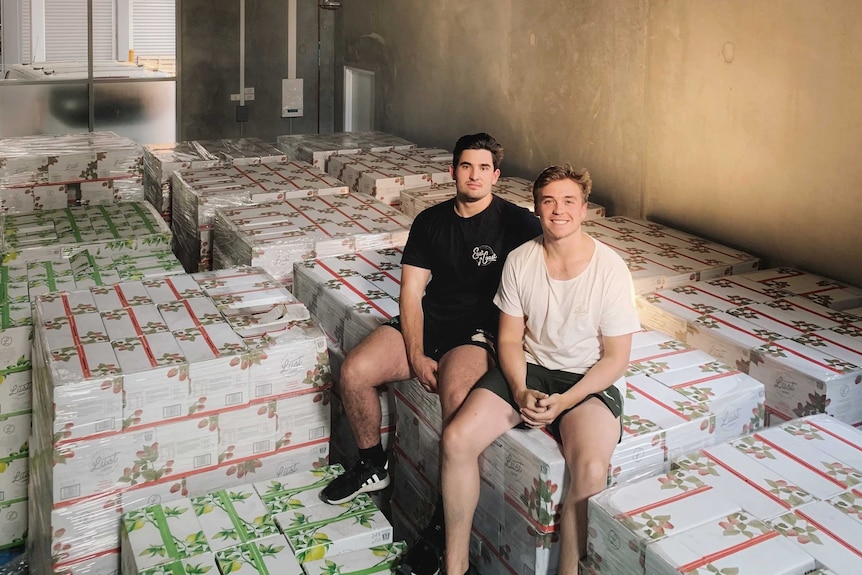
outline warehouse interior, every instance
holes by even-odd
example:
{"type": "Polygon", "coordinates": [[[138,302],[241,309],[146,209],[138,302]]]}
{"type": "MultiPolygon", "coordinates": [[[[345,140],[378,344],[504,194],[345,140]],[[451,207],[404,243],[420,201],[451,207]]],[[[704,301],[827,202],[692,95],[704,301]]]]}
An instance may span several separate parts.
{"type": "MultiPolygon", "coordinates": [[[[663,2],[628,0],[597,2],[539,0],[491,2],[346,0],[338,11],[317,10],[313,2],[299,2],[297,73],[306,79],[307,114],[292,126],[294,132],[338,130],[341,125],[343,66],[355,66],[375,73],[375,127],[430,146],[450,147],[460,134],[481,130],[492,132],[507,150],[503,174],[531,178],[547,164],[566,161],[590,169],[595,181],[594,194],[612,214],[643,217],[758,254],[774,265],[793,265],[856,285],[862,284],[858,252],[862,241],[860,189],[862,171],[855,158],[862,142],[862,103],[856,96],[860,84],[862,8],[856,2],[663,2]],[[315,44],[319,34],[321,51],[318,81],[315,44]]],[[[181,4],[181,134],[183,138],[239,136],[227,94],[237,85],[237,4],[184,0],[181,4]]],[[[286,10],[283,2],[248,1],[248,78],[275,91],[286,69],[286,10]]],[[[292,127],[278,116],[278,102],[254,101],[245,130],[269,141],[292,127]]]]}
{"type": "MultiPolygon", "coordinates": [[[[90,14],[89,45],[69,35],[91,59],[71,76],[46,81],[14,72],[43,74],[37,55],[63,49],[12,30],[10,19],[26,20],[67,0],[0,0],[0,302],[0,575],[118,575],[264,573],[264,555],[280,556],[268,572],[315,575],[348,572],[412,575],[396,569],[438,503],[442,404],[414,378],[381,388],[380,439],[393,465],[392,486],[356,499],[349,518],[385,516],[387,545],[357,544],[326,556],[303,528],[287,526],[287,512],[308,511],[315,529],[337,522],[327,515],[315,523],[323,486],[362,458],[341,392],[340,367],[370,332],[400,312],[401,256],[416,215],[456,193],[449,171],[454,143],[461,135],[490,132],[506,150],[496,194],[536,210],[528,184],[548,165],[568,163],[590,171],[593,186],[582,228],[622,254],[633,275],[638,322],[627,372],[613,383],[623,395],[620,442],[607,469],[608,488],[590,498],[590,536],[580,575],[639,575],[704,571],[762,575],[779,563],[788,575],[857,575],[862,553],[862,256],[862,3],[852,0],[530,0],[73,0],[90,14]],[[152,57],[123,25],[131,10],[157,5],[176,42],[166,60],[127,78],[92,56],[105,41],[123,68],[152,57]],[[199,518],[199,533],[166,526],[176,497],[199,518]],[[240,560],[213,541],[232,537],[248,543],[277,538],[240,560]],[[77,181],[51,174],[73,174],[79,146],[94,156],[77,181]],[[259,533],[230,535],[246,512],[259,533]],[[106,39],[93,31],[94,19],[114,27],[106,39]],[[29,42],[32,62],[10,65],[29,42]],[[26,196],[30,212],[16,212],[16,192],[26,196]],[[740,537],[721,550],[709,547],[724,537],[740,537]],[[202,545],[187,558],[175,554],[182,546],[202,545]],[[65,206],[55,218],[40,202],[65,206]],[[730,527],[748,521],[758,536],[730,527]],[[675,258],[704,266],[692,272],[675,258]],[[239,510],[245,498],[258,510],[239,510]]],[[[481,457],[482,488],[469,557],[481,575],[558,575],[562,503],[572,480],[557,437],[538,429],[501,435],[481,457]]]]}

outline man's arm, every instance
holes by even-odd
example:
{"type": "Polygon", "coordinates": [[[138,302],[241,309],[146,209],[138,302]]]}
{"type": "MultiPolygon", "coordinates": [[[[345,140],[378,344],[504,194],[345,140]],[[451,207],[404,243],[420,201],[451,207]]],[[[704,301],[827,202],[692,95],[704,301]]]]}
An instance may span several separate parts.
{"type": "Polygon", "coordinates": [[[602,336],[603,349],[601,358],[590,368],[579,382],[563,394],[555,394],[539,401],[539,405],[545,407],[546,411],[539,416],[537,421],[546,425],[552,422],[561,412],[578,404],[591,394],[598,393],[608,388],[625,373],[629,362],[631,347],[632,333],[619,336],[602,336]]]}
{"type": "Polygon", "coordinates": [[[541,425],[534,425],[535,417],[547,409],[538,405],[538,401],[546,397],[545,393],[528,389],[526,385],[526,357],[523,347],[523,339],[525,331],[525,318],[507,314],[501,311],[500,316],[497,348],[500,368],[520,409],[522,420],[529,425],[541,427],[541,425]]]}
{"type": "Polygon", "coordinates": [[[422,306],[422,300],[426,286],[432,274],[429,269],[404,264],[402,268],[400,297],[399,306],[402,334],[404,338],[408,361],[412,370],[424,388],[428,391],[436,391],[437,383],[436,375],[437,365],[436,361],[426,356],[424,352],[424,314],[422,306]]]}

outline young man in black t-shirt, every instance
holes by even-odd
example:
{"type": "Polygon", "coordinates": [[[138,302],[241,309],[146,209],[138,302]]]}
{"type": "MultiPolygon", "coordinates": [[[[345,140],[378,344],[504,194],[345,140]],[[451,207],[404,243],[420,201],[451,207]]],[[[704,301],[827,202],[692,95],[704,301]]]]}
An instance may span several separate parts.
{"type": "MultiPolygon", "coordinates": [[[[506,256],[515,248],[542,233],[535,215],[492,194],[492,188],[499,177],[503,150],[492,136],[481,133],[460,137],[455,146],[450,172],[456,184],[457,197],[422,211],[414,220],[403,254],[399,316],[375,330],[349,353],[341,369],[340,394],[360,452],[361,462],[334,480],[320,495],[325,502],[336,504],[351,500],[360,493],[381,490],[389,484],[387,455],[380,443],[381,412],[376,388],[415,377],[427,391],[439,394],[444,428],[479,378],[492,366],[499,314],[493,302],[506,256]]],[[[439,503],[433,519],[402,562],[402,572],[426,575],[439,573],[443,548],[442,507],[439,503]]]]}

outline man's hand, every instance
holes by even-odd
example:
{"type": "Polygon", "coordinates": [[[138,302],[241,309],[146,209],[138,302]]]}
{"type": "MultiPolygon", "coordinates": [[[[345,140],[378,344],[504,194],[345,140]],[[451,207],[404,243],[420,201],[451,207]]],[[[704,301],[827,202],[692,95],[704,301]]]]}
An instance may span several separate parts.
{"type": "Polygon", "coordinates": [[[545,425],[552,423],[564,411],[570,407],[563,395],[555,393],[544,397],[537,402],[537,406],[544,409],[537,418],[537,421],[545,425]]]}
{"type": "Polygon", "coordinates": [[[524,388],[517,393],[515,399],[519,406],[519,410],[522,420],[528,427],[535,428],[542,428],[553,420],[553,418],[548,421],[544,421],[547,407],[541,404],[549,397],[545,393],[535,390],[524,388]]]}
{"type": "Polygon", "coordinates": [[[437,393],[437,361],[425,355],[420,355],[410,360],[411,368],[422,386],[429,393],[437,393]]]}

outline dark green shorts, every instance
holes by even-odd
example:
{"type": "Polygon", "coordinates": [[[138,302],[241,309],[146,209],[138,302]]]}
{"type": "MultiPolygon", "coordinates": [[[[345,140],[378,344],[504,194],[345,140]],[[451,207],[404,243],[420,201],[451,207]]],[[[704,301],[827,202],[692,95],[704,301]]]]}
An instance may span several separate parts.
{"type": "MultiPolygon", "coordinates": [[[[550,395],[556,393],[562,394],[580,381],[584,375],[549,369],[527,362],[526,384],[528,388],[540,391],[550,395]]],[[[520,409],[507,382],[499,369],[495,367],[489,371],[478,381],[474,387],[488,389],[508,402],[516,412],[520,409]]],[[[612,385],[601,392],[588,395],[579,404],[594,396],[602,401],[616,418],[622,416],[623,402],[617,387],[612,385]]],[[[563,416],[577,405],[561,413],[548,427],[556,439],[560,441],[559,426],[563,416]]],[[[517,427],[526,427],[523,423],[517,427]]]]}

